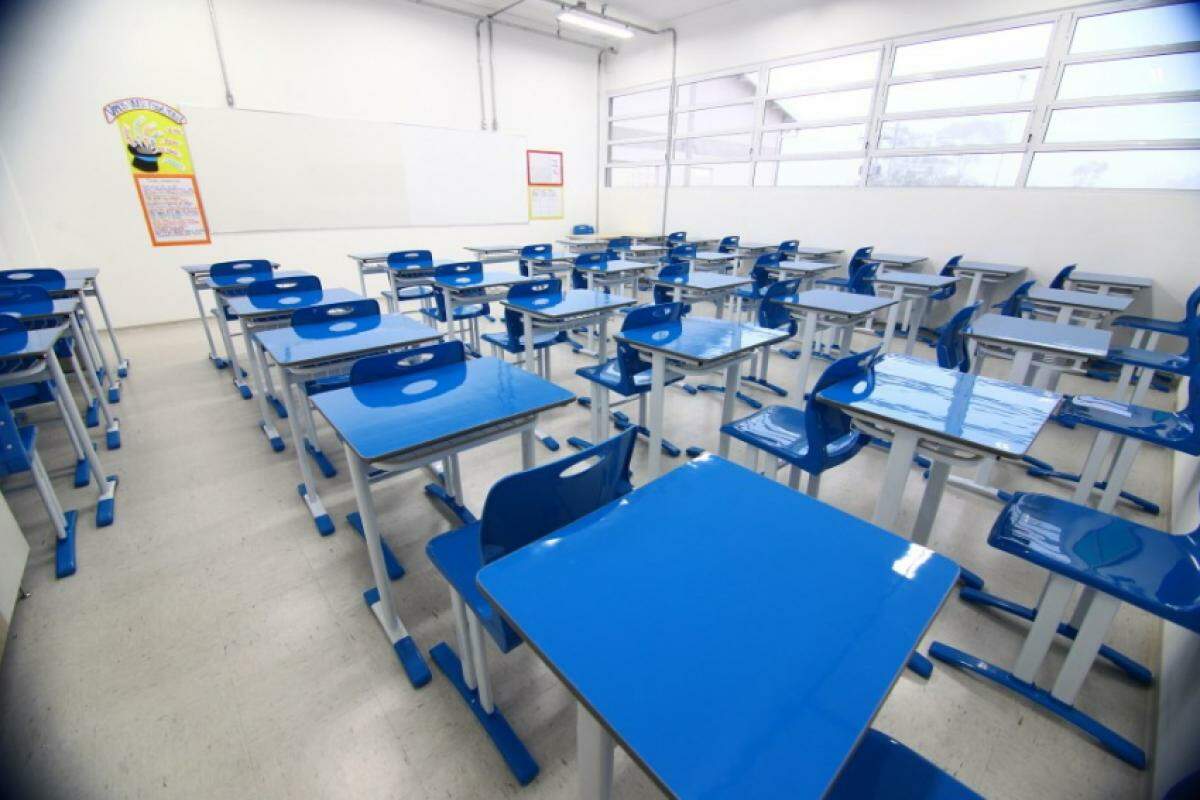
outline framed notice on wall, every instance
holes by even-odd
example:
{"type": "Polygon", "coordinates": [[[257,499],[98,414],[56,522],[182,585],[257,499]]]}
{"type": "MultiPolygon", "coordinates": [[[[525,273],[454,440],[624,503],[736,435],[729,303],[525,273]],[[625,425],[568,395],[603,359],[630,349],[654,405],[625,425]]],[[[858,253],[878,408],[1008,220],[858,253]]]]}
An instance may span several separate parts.
{"type": "Polygon", "coordinates": [[[531,186],[563,186],[563,155],[561,151],[527,150],[527,183],[531,186]]]}
{"type": "Polygon", "coordinates": [[[529,219],[536,220],[563,219],[564,215],[563,190],[561,187],[555,187],[529,186],[529,219]]]}
{"type": "Polygon", "coordinates": [[[210,239],[204,211],[200,202],[195,177],[191,175],[166,175],[154,176],[140,175],[135,177],[139,197],[153,246],[200,244],[210,243],[210,239]]]}

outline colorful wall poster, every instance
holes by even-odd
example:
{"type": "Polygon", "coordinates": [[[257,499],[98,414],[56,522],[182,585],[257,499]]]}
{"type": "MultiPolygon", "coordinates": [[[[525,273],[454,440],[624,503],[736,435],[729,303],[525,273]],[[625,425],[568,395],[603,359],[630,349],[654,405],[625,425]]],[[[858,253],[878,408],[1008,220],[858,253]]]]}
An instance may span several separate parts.
{"type": "Polygon", "coordinates": [[[124,156],[130,168],[153,246],[208,244],[211,238],[196,179],[184,127],[187,119],[177,109],[154,99],[132,97],[108,103],[103,109],[106,122],[117,125],[124,151],[124,156]]]}
{"type": "Polygon", "coordinates": [[[563,155],[561,151],[527,150],[527,183],[532,186],[563,186],[563,155]]]}
{"type": "Polygon", "coordinates": [[[562,219],[564,215],[563,189],[559,187],[528,186],[529,196],[529,218],[533,220],[562,219]]]}

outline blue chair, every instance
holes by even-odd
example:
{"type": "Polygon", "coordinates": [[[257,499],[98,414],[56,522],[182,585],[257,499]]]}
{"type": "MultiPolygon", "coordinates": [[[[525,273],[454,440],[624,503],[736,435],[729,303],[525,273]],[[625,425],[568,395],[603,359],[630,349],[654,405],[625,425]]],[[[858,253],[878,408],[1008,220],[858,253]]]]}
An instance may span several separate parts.
{"type": "Polygon", "coordinates": [[[518,265],[520,274],[525,277],[530,277],[531,273],[529,261],[533,260],[546,261],[552,254],[552,244],[540,244],[526,245],[520,248],[519,254],[518,265]]]}
{"type": "Polygon", "coordinates": [[[249,298],[282,294],[298,294],[318,292],[322,292],[322,285],[320,279],[313,275],[302,275],[293,277],[269,278],[254,281],[246,286],[245,294],[249,298]]]}
{"type": "Polygon", "coordinates": [[[572,235],[582,236],[583,235],[594,235],[596,231],[593,225],[587,224],[575,224],[572,229],[572,235]]]}
{"type": "Polygon", "coordinates": [[[781,260],[786,260],[797,257],[799,245],[799,240],[795,239],[781,241],[776,251],[781,256],[781,260]]]}
{"type": "MultiPolygon", "coordinates": [[[[582,253],[576,256],[575,262],[576,266],[605,264],[610,261],[619,259],[619,255],[611,250],[582,253]]],[[[572,289],[588,289],[587,275],[576,267],[571,273],[572,289]]],[[[604,286],[605,291],[608,291],[608,287],[604,286]]]]}
{"type": "Polygon", "coordinates": [[[538,774],[538,766],[494,704],[483,636],[485,630],[502,653],[508,653],[523,642],[518,634],[487,601],[475,582],[480,568],[549,534],[631,492],[630,462],[636,433],[630,430],[566,458],[502,478],[489,491],[480,520],[434,538],[426,545],[427,556],[449,585],[459,654],[443,641],[430,650],[434,661],[467,703],[520,784],[526,785],[538,774]]]}
{"type": "Polygon", "coordinates": [[[608,244],[608,249],[612,251],[628,251],[632,246],[632,237],[627,236],[612,238],[608,244]]]}
{"type": "MultiPolygon", "coordinates": [[[[1185,314],[1184,319],[1178,321],[1157,319],[1137,316],[1120,316],[1113,320],[1112,327],[1122,327],[1154,334],[1164,334],[1180,337],[1187,337],[1191,330],[1195,328],[1200,317],[1200,286],[1196,287],[1185,301],[1184,308],[1185,314]]],[[[1147,346],[1152,348],[1155,342],[1151,341],[1147,346]]]]}
{"type": "Polygon", "coordinates": [[[272,274],[273,266],[269,260],[263,259],[244,259],[235,261],[216,262],[210,265],[209,274],[212,279],[225,281],[250,282],[268,277],[272,274]]]}
{"type": "Polygon", "coordinates": [[[1028,280],[1017,286],[1006,300],[992,306],[993,309],[997,309],[1002,315],[1012,317],[1021,317],[1034,311],[1033,306],[1026,300],[1029,290],[1036,284],[1036,280],[1028,280]]]}
{"type": "Polygon", "coordinates": [[[666,243],[668,247],[672,247],[678,245],[686,243],[687,239],[687,233],[684,231],[677,231],[669,234],[666,238],[666,243]]]}
{"type": "Polygon", "coordinates": [[[971,371],[970,355],[967,340],[963,332],[972,319],[974,314],[981,306],[980,301],[959,310],[937,330],[937,337],[934,345],[937,361],[940,367],[967,373],[971,371]]]}
{"type": "Polygon", "coordinates": [[[847,276],[818,279],[815,284],[844,289],[848,288],[856,272],[870,257],[874,246],[867,246],[856,250],[847,264],[847,276]]]}
{"type": "MultiPolygon", "coordinates": [[[[760,299],[755,320],[758,326],[786,332],[789,337],[795,336],[798,330],[798,325],[791,313],[779,302],[783,298],[800,292],[803,281],[800,277],[770,283],[760,299]]],[[[755,353],[751,363],[751,374],[743,376],[743,380],[766,389],[781,397],[786,397],[788,393],[784,388],[770,382],[768,378],[769,360],[772,348],[768,346],[755,353]]],[[[780,351],[786,354],[793,351],[780,351]]],[[[771,254],[777,257],[777,253],[771,254]]]]}
{"type": "Polygon", "coordinates": [[[60,579],[74,574],[77,568],[75,540],[77,517],[77,510],[64,511],[57,497],[51,480],[36,450],[37,427],[33,426],[19,426],[8,403],[0,398],[0,477],[29,472],[33,479],[35,487],[54,526],[56,535],[55,560],[55,575],[60,579]]]}
{"type": "MultiPolygon", "coordinates": [[[[691,267],[689,261],[678,259],[669,259],[659,271],[658,277],[665,280],[681,278],[685,279],[689,276],[691,267]]],[[[675,289],[665,285],[655,284],[653,290],[654,303],[658,305],[667,304],[674,302],[675,289]]],[[[691,304],[684,304],[683,309],[683,315],[689,313],[691,309],[691,304]]]]}
{"type": "MultiPolygon", "coordinates": [[[[801,470],[809,474],[806,493],[814,498],[818,495],[820,475],[826,470],[845,463],[870,443],[870,437],[854,428],[848,415],[830,405],[815,401],[809,403],[805,410],[789,406],[769,406],[749,416],[722,426],[721,432],[748,445],[748,467],[758,473],[759,450],[790,466],[788,486],[798,490],[801,470]]],[[[877,348],[844,357],[828,366],[818,380],[812,392],[813,397],[829,385],[858,376],[864,380],[872,380],[872,365],[879,352],[877,348]]],[[[776,470],[776,461],[766,469],[769,476],[773,477],[776,470]]]]}
{"type": "Polygon", "coordinates": [[[991,546],[1047,569],[1050,575],[1033,616],[1033,625],[1011,672],[937,641],[930,649],[931,656],[980,675],[1020,695],[1083,731],[1120,759],[1142,770],[1147,763],[1143,750],[1075,707],[1076,696],[1097,655],[1104,655],[1103,637],[1122,601],[1200,634],[1200,529],[1188,535],[1172,535],[1088,507],[1046,495],[1020,493],[1010,500],[993,525],[988,541],[991,546]],[[1056,634],[1066,629],[1074,642],[1050,691],[1036,685],[1036,677],[1056,634]],[[1061,623],[1078,584],[1084,588],[1076,610],[1081,619],[1078,629],[1061,623]]]}
{"type": "MultiPolygon", "coordinates": [[[[435,304],[430,308],[423,308],[422,313],[434,320],[447,326],[450,334],[455,336],[455,325],[459,326],[457,334],[465,340],[478,341],[478,319],[490,313],[490,306],[486,303],[463,305],[454,308],[453,319],[448,318],[445,293],[437,289],[435,296],[435,304]]],[[[435,277],[445,277],[483,274],[482,262],[473,261],[469,262],[458,262],[439,265],[435,270],[435,277]]]]}
{"type": "Polygon", "coordinates": [[[672,246],[669,250],[668,254],[659,258],[660,263],[668,263],[675,260],[694,259],[697,253],[697,248],[695,244],[680,244],[672,246]]]}
{"type": "Polygon", "coordinates": [[[902,743],[874,729],[868,729],[829,790],[824,796],[825,800],[865,800],[869,798],[887,798],[891,800],[982,800],[981,796],[976,793],[902,743]]]}
{"type": "MultiPolygon", "coordinates": [[[[957,287],[957,283],[952,283],[947,286],[930,294],[929,301],[943,301],[948,300],[955,295],[957,287]]],[[[942,277],[954,277],[956,269],[964,256],[960,254],[951,257],[941,269],[938,274],[942,277]]]]}
{"type": "MultiPolygon", "coordinates": [[[[525,335],[523,313],[505,306],[503,320],[504,332],[482,334],[482,338],[490,344],[495,356],[501,351],[522,357],[525,352],[525,335]]],[[[538,331],[534,329],[533,342],[538,374],[549,381],[551,372],[550,368],[549,349],[556,344],[570,343],[566,331],[538,331]]],[[[507,297],[511,300],[527,298],[548,298],[562,296],[562,280],[554,278],[542,281],[514,285],[508,291],[507,297]]]]}
{"type": "Polygon", "coordinates": [[[718,247],[718,252],[725,254],[736,253],[740,244],[740,235],[724,236],[720,241],[718,247]]]}
{"type": "Polygon", "coordinates": [[[42,268],[31,268],[29,269],[16,269],[0,270],[0,287],[15,286],[39,286],[51,292],[65,289],[66,280],[62,272],[56,269],[42,268]]]}
{"type": "Polygon", "coordinates": [[[770,268],[778,266],[782,258],[782,253],[778,252],[760,254],[756,259],[750,273],[752,285],[740,287],[735,290],[734,295],[738,300],[739,311],[753,311],[762,299],[766,291],[776,281],[770,268]]]}
{"type": "MultiPolygon", "coordinates": [[[[616,356],[601,364],[583,367],[576,370],[576,374],[590,382],[592,391],[590,401],[592,412],[605,426],[608,390],[630,400],[636,396],[639,404],[639,418],[636,424],[618,412],[613,414],[614,421],[623,430],[632,426],[639,434],[649,438],[649,430],[645,427],[646,411],[646,397],[651,387],[651,363],[643,359],[640,353],[630,345],[617,341],[616,356]]],[[[622,331],[681,321],[683,314],[682,304],[673,302],[635,307],[623,320],[622,331]]],[[[680,450],[663,438],[662,451],[672,457],[679,456],[680,450]]],[[[683,380],[682,374],[668,370],[663,383],[669,385],[683,380]]],[[[567,441],[575,447],[591,445],[585,440],[572,436],[567,441]]]]}
{"type": "Polygon", "coordinates": [[[1062,267],[1049,284],[1049,288],[1056,289],[1066,289],[1066,283],[1078,265],[1072,264],[1062,267]]]}
{"type": "Polygon", "coordinates": [[[399,301],[421,300],[423,306],[427,306],[429,302],[435,295],[436,291],[426,277],[425,282],[414,284],[408,282],[421,279],[406,276],[405,271],[410,270],[429,271],[433,266],[433,256],[430,250],[407,250],[388,253],[387,261],[389,282],[391,287],[390,294],[386,295],[390,309],[395,310],[399,301]],[[409,285],[401,285],[402,281],[409,285]]]}

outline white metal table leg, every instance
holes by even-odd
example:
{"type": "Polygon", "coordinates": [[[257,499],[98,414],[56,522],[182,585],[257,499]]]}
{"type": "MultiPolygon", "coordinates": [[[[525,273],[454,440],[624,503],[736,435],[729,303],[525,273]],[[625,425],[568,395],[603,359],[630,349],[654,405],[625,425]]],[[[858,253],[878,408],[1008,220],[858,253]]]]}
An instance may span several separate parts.
{"type": "Polygon", "coordinates": [[[114,499],[117,482],[115,478],[108,477],[101,462],[96,448],[92,446],[84,424],[57,359],[52,352],[46,357],[52,376],[63,397],[63,402],[59,408],[65,412],[65,422],[75,430],[76,436],[83,445],[84,457],[88,460],[93,478],[98,488],[100,502],[114,499]]]}
{"type": "Polygon", "coordinates": [[[1042,664],[1056,636],[1059,623],[1062,619],[1075,587],[1074,582],[1060,575],[1050,573],[1036,609],[1036,617],[1028,632],[1012,671],[1014,676],[1028,683],[1033,683],[1042,664]]]}
{"type": "Polygon", "coordinates": [[[807,379],[811,364],[817,321],[817,312],[813,310],[804,311],[800,353],[800,361],[798,369],[796,388],[796,404],[804,408],[807,389],[807,379]]]}
{"type": "Polygon", "coordinates": [[[207,313],[205,310],[199,290],[199,286],[194,277],[190,277],[192,291],[203,330],[208,345],[210,358],[215,362],[218,358],[215,345],[207,319],[207,313]]]}
{"type": "Polygon", "coordinates": [[[1029,371],[1032,363],[1033,351],[1026,349],[1016,348],[1007,379],[1011,383],[1018,385],[1026,385],[1029,377],[1029,371]]]}
{"type": "Polygon", "coordinates": [[[911,318],[908,325],[904,353],[910,357],[913,353],[918,334],[928,306],[928,299],[925,294],[910,300],[911,318]]]}
{"type": "Polygon", "coordinates": [[[475,674],[478,701],[483,711],[487,714],[491,714],[494,710],[494,706],[489,675],[487,669],[486,646],[482,632],[482,626],[475,613],[468,608],[466,612],[471,655],[475,674]]]}
{"type": "Polygon", "coordinates": [[[101,345],[98,332],[86,303],[86,293],[79,292],[79,309],[82,315],[84,326],[90,333],[89,339],[94,351],[96,363],[103,368],[105,379],[112,390],[119,393],[121,383],[117,374],[113,372],[108,362],[108,358],[101,345]]]}
{"type": "Polygon", "coordinates": [[[1103,639],[1120,606],[1120,601],[1108,594],[1097,593],[1089,599],[1088,607],[1073,643],[1054,683],[1051,693],[1054,697],[1068,705],[1072,705],[1103,643],[1103,639]]]}
{"type": "Polygon", "coordinates": [[[581,703],[577,703],[577,765],[580,800],[610,800],[613,776],[614,739],[594,718],[589,710],[581,703]]]}
{"type": "Polygon", "coordinates": [[[968,306],[974,303],[978,297],[982,282],[983,275],[979,272],[972,273],[965,304],[968,306]]]}
{"type": "Polygon", "coordinates": [[[475,676],[474,661],[469,634],[469,624],[465,605],[461,597],[451,584],[449,588],[451,599],[452,611],[455,623],[456,640],[464,683],[470,689],[474,690],[477,686],[475,676]]]}
{"type": "Polygon", "coordinates": [[[522,359],[522,366],[528,371],[535,371],[533,360],[535,355],[534,348],[533,322],[532,317],[529,313],[522,313],[524,344],[522,359]]]}
{"type": "Polygon", "coordinates": [[[939,460],[932,460],[927,481],[912,532],[911,539],[915,544],[927,545],[930,537],[933,524],[939,507],[950,470],[950,465],[946,462],[939,460]]]}
{"type": "Polygon", "coordinates": [[[872,519],[873,524],[894,532],[895,524],[899,514],[905,486],[919,439],[917,431],[901,428],[896,430],[892,440],[883,480],[872,519]]]}
{"type": "Polygon", "coordinates": [[[650,405],[649,412],[650,419],[647,426],[649,430],[649,479],[654,480],[661,474],[663,427],[663,409],[664,405],[666,360],[663,353],[655,351],[651,357],[652,369],[649,401],[650,405]]]}
{"type": "Polygon", "coordinates": [[[115,449],[120,445],[119,430],[119,420],[113,416],[101,384],[96,374],[96,365],[91,357],[89,348],[82,346],[83,340],[78,320],[72,315],[69,319],[70,328],[76,340],[76,350],[82,353],[82,357],[86,374],[81,376],[81,380],[89,383],[95,392],[97,402],[106,426],[106,440],[108,449],[115,449]]]}
{"type": "Polygon", "coordinates": [[[1132,467],[1141,444],[1140,440],[1125,437],[1118,446],[1106,481],[1106,485],[1096,509],[1105,513],[1111,513],[1120,497],[1120,493],[1132,467]]]}
{"type": "Polygon", "coordinates": [[[303,492],[302,498],[319,530],[322,534],[333,531],[332,522],[316,490],[316,481],[309,462],[309,456],[303,444],[302,418],[298,409],[299,404],[308,402],[302,385],[293,381],[290,372],[285,369],[283,376],[283,400],[287,413],[287,419],[301,475],[303,492]],[[328,527],[328,531],[322,529],[323,525],[328,527]]]}
{"type": "Polygon", "coordinates": [[[260,412],[260,427],[274,449],[278,452],[284,450],[284,444],[279,433],[270,420],[270,411],[267,404],[266,395],[255,346],[250,329],[244,317],[238,317],[244,341],[246,356],[249,363],[251,379],[253,385],[255,398],[260,412]]]}
{"type": "MultiPolygon", "coordinates": [[[[725,367],[725,379],[722,411],[721,426],[723,427],[733,421],[736,405],[742,362],[737,360],[725,367]]],[[[728,458],[731,438],[727,433],[721,432],[719,436],[719,455],[723,458],[728,458]]]]}
{"type": "Polygon", "coordinates": [[[1080,474],[1080,478],[1072,498],[1073,502],[1080,505],[1088,505],[1096,482],[1116,435],[1102,431],[1098,431],[1080,474]]]}
{"type": "Polygon", "coordinates": [[[114,352],[119,375],[121,370],[127,370],[128,360],[123,357],[115,332],[115,328],[112,323],[98,285],[98,279],[92,278],[92,295],[95,299],[106,326],[106,331],[114,352]]]}
{"type": "Polygon", "coordinates": [[[883,336],[883,340],[880,352],[885,354],[889,352],[899,312],[903,300],[904,286],[896,285],[893,290],[892,298],[895,302],[888,308],[883,336]]]}

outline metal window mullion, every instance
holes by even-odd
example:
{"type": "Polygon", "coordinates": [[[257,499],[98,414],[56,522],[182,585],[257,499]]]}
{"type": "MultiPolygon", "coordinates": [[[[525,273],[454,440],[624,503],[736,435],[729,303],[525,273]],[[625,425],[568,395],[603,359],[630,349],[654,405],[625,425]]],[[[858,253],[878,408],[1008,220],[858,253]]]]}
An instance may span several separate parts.
{"type": "Polygon", "coordinates": [[[1050,109],[1054,110],[1070,108],[1080,108],[1172,102],[1187,102],[1200,100],[1200,91],[1183,91],[1179,92],[1146,93],[1127,95],[1111,95],[1064,99],[1060,100],[1054,99],[1049,102],[1050,109]]]}
{"type": "Polygon", "coordinates": [[[879,141],[882,129],[887,95],[890,86],[891,74],[894,65],[896,46],[893,41],[884,45],[879,62],[875,91],[872,98],[864,146],[864,151],[858,186],[865,188],[869,185],[869,179],[879,152],[879,141]]]}
{"type": "Polygon", "coordinates": [[[1033,98],[1033,107],[1027,122],[1022,161],[1014,187],[1025,187],[1032,166],[1036,143],[1043,141],[1049,121],[1049,107],[1058,92],[1064,67],[1063,60],[1072,39],[1076,17],[1072,11],[1065,11],[1056,20],[1047,54],[1033,98]]]}
{"type": "Polygon", "coordinates": [[[1063,62],[1067,64],[1080,64],[1133,59],[1165,55],[1188,53],[1200,51],[1200,41],[1193,41],[1163,45],[1157,45],[1106,51],[1100,51],[1072,54],[1064,51],[1063,62]]]}
{"type": "Polygon", "coordinates": [[[923,156],[981,154],[1004,153],[1020,153],[1025,151],[1026,147],[1024,141],[1000,144],[980,144],[953,146],[896,148],[879,148],[876,155],[881,158],[923,156]]]}
{"type": "Polygon", "coordinates": [[[877,82],[873,81],[858,81],[806,90],[769,93],[764,97],[768,101],[784,100],[857,90],[874,88],[877,82]]]}
{"type": "Polygon", "coordinates": [[[871,118],[869,114],[861,116],[839,118],[828,120],[821,120],[810,122],[801,122],[776,125],[761,125],[764,132],[778,132],[794,130],[804,130],[857,125],[869,123],[871,118]]]}
{"type": "Polygon", "coordinates": [[[955,107],[932,110],[896,112],[882,112],[880,117],[883,122],[947,118],[963,116],[974,116],[994,114],[1030,112],[1034,107],[1034,100],[1025,102],[969,107],[955,107]]]}
{"type": "Polygon", "coordinates": [[[1114,151],[1131,150],[1187,150],[1200,149],[1200,139],[1163,139],[1156,140],[1081,141],[1049,143],[1045,142],[1034,145],[1034,152],[1114,151]]]}
{"type": "Polygon", "coordinates": [[[1012,72],[1038,68],[1045,64],[1045,58],[1040,59],[1030,59],[971,67],[899,76],[891,76],[890,83],[896,85],[957,78],[974,77],[998,73],[1012,72]]]}

